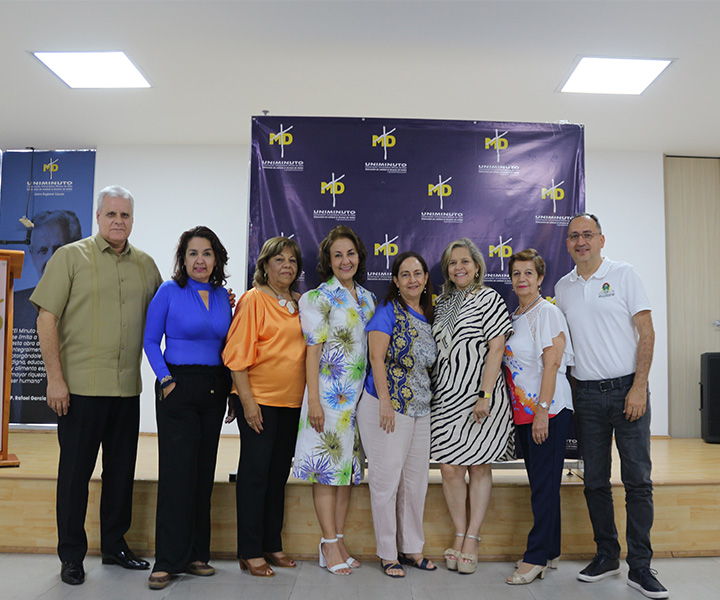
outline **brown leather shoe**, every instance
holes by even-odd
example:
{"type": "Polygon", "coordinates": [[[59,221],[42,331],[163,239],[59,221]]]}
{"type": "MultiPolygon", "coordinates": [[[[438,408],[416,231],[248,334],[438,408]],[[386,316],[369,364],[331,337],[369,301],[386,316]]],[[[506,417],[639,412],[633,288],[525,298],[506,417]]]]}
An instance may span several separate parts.
{"type": "Polygon", "coordinates": [[[148,585],[149,589],[156,590],[164,589],[170,583],[171,577],[170,573],[164,572],[157,572],[150,575],[148,579],[148,585]]]}
{"type": "Polygon", "coordinates": [[[239,559],[239,563],[241,570],[248,570],[251,575],[259,577],[272,577],[275,573],[267,563],[266,561],[261,564],[256,566],[251,565],[246,559],[239,559]]]}
{"type": "Polygon", "coordinates": [[[268,553],[264,553],[264,556],[267,562],[272,565],[283,568],[296,568],[296,562],[292,559],[286,555],[278,556],[268,553]]]}
{"type": "Polygon", "coordinates": [[[195,561],[188,564],[185,569],[186,573],[192,574],[198,576],[211,576],[215,574],[215,569],[206,563],[202,561],[195,561]]]}

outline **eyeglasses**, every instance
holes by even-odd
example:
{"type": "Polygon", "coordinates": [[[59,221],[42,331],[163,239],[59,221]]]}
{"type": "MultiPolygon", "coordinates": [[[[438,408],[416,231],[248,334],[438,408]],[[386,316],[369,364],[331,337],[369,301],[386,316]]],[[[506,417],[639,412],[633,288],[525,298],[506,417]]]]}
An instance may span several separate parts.
{"type": "Polygon", "coordinates": [[[570,242],[575,243],[582,237],[585,241],[590,242],[596,236],[601,235],[601,233],[595,232],[584,232],[579,234],[577,233],[568,234],[567,238],[570,242]]]}

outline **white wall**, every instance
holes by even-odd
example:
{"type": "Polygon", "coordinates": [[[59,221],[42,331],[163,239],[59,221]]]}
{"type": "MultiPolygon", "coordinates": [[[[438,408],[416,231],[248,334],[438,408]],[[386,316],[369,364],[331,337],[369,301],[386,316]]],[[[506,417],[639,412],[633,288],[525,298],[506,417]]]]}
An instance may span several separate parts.
{"type": "MultiPolygon", "coordinates": [[[[227,249],[229,256],[228,271],[231,275],[227,284],[239,295],[245,288],[247,247],[249,146],[213,147],[192,147],[160,146],[156,147],[98,147],[96,159],[95,194],[106,185],[119,184],[128,188],[135,196],[135,220],[130,242],[154,257],[164,279],[171,278],[175,247],[181,233],[197,225],[206,225],[215,231],[227,249]]],[[[142,373],[144,388],[141,398],[141,432],[156,432],[153,386],[154,376],[144,356],[142,373]]],[[[223,433],[234,433],[238,430],[234,424],[224,428],[223,433]]]]}
{"type": "MultiPolygon", "coordinates": [[[[249,146],[213,147],[169,147],[98,147],[96,162],[96,191],[107,185],[118,183],[129,188],[136,197],[135,223],[130,242],[153,255],[165,279],[170,276],[175,245],[181,232],[199,224],[207,225],[219,235],[229,252],[230,285],[237,292],[243,291],[246,277],[247,214],[249,146]]],[[[662,155],[619,152],[587,152],[586,163],[587,187],[587,208],[599,216],[607,239],[605,248],[607,256],[634,264],[643,278],[652,304],[656,336],[655,357],[650,377],[650,386],[653,397],[653,435],[664,435],[668,432],[666,291],[664,202],[663,188],[662,155]]],[[[141,432],[156,432],[152,389],[153,373],[144,359],[143,378],[145,386],[141,401],[141,432]]],[[[224,427],[223,433],[235,433],[233,425],[224,427]]]]}
{"type": "Polygon", "coordinates": [[[654,358],[649,381],[653,410],[651,430],[653,435],[668,435],[668,375],[666,271],[665,258],[665,223],[663,169],[663,158],[662,154],[606,151],[586,152],[586,208],[599,217],[606,239],[604,255],[615,260],[622,260],[633,264],[641,276],[653,308],[652,313],[656,336],[654,358]]]}

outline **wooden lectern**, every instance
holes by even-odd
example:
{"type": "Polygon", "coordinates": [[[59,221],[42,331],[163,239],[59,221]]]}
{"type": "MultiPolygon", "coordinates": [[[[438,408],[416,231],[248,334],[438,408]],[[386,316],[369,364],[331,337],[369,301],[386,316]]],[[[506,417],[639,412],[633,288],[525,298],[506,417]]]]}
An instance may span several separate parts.
{"type": "Polygon", "coordinates": [[[21,463],[15,454],[8,454],[8,428],[10,413],[11,370],[12,363],[14,279],[21,277],[24,255],[24,251],[0,250],[0,414],[2,418],[2,426],[0,430],[0,467],[18,467],[21,463]]]}

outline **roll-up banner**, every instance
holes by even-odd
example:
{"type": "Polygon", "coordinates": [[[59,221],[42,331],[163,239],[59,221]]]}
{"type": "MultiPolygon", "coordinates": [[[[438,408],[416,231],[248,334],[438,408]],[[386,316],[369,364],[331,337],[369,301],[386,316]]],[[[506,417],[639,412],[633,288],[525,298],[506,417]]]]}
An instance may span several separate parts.
{"type": "Polygon", "coordinates": [[[10,423],[37,425],[56,423],[57,418],[46,404],[46,375],[40,351],[36,328],[37,311],[29,300],[47,262],[58,247],[91,235],[95,155],[95,150],[74,150],[40,151],[3,151],[0,186],[0,247],[15,250],[22,250],[26,253],[22,277],[15,281],[10,423]]]}

